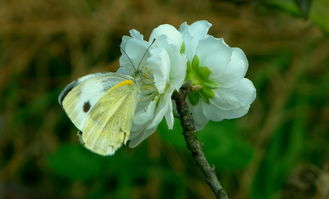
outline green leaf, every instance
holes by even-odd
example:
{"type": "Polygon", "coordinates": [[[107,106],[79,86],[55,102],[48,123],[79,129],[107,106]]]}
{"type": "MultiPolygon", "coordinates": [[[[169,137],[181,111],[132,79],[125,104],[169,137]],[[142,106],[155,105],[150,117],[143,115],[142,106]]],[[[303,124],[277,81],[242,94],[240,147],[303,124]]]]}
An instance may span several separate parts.
{"type": "Polygon", "coordinates": [[[311,5],[313,1],[314,0],[294,0],[300,11],[304,18],[307,18],[311,7],[311,5]]]}
{"type": "Polygon", "coordinates": [[[283,185],[287,176],[298,162],[299,158],[301,155],[303,149],[304,139],[304,129],[305,129],[303,120],[296,120],[291,124],[287,123],[280,128],[276,132],[272,139],[268,149],[264,157],[265,157],[259,169],[253,184],[252,198],[258,199],[269,198],[279,191],[283,185]]]}
{"type": "Polygon", "coordinates": [[[172,130],[169,130],[165,120],[162,120],[158,127],[158,131],[162,139],[169,144],[179,149],[183,149],[187,147],[186,146],[182,132],[183,130],[180,124],[180,120],[175,118],[174,122],[174,126],[172,130]]]}
{"type": "Polygon", "coordinates": [[[297,16],[301,16],[305,17],[308,15],[311,20],[322,28],[324,32],[329,33],[329,1],[325,0],[312,0],[314,1],[307,0],[267,0],[268,4],[276,7],[292,15],[297,16]]]}
{"type": "MultiPolygon", "coordinates": [[[[235,123],[231,121],[223,121],[225,122],[215,123],[211,122],[206,126],[204,130],[196,133],[203,145],[203,149],[207,158],[208,158],[211,164],[215,164],[216,168],[223,170],[229,171],[240,170],[246,167],[252,160],[254,151],[248,144],[241,140],[236,137],[236,132],[239,131],[235,123]]],[[[162,139],[166,142],[170,144],[179,149],[186,149],[186,144],[184,138],[182,134],[182,129],[179,123],[179,119],[175,119],[174,127],[173,130],[169,130],[164,120],[159,124],[158,130],[162,139]]]]}
{"type": "Polygon", "coordinates": [[[200,97],[200,93],[197,91],[192,91],[188,96],[189,99],[192,105],[197,105],[199,103],[200,97]]]}
{"type": "Polygon", "coordinates": [[[58,175],[68,179],[75,180],[86,180],[101,174],[103,170],[102,163],[104,157],[94,154],[90,152],[85,149],[80,145],[76,144],[66,144],[61,146],[52,154],[50,156],[48,159],[48,165],[53,172],[58,175]]]}
{"type": "Polygon", "coordinates": [[[205,153],[211,164],[215,164],[216,168],[223,170],[230,171],[240,170],[246,167],[251,161],[253,157],[254,152],[253,148],[244,141],[238,138],[236,134],[239,130],[236,125],[234,121],[227,120],[222,122],[216,123],[211,122],[206,126],[204,130],[198,132],[198,135],[203,144],[203,148],[205,153]]]}
{"type": "Polygon", "coordinates": [[[329,1],[327,0],[317,0],[313,1],[310,13],[310,19],[320,26],[328,35],[329,32],[329,11],[328,13],[329,7],[329,1]]]}
{"type": "Polygon", "coordinates": [[[301,15],[301,14],[298,7],[296,5],[294,1],[295,0],[267,0],[267,3],[272,6],[276,7],[284,11],[293,15],[301,15]]]}

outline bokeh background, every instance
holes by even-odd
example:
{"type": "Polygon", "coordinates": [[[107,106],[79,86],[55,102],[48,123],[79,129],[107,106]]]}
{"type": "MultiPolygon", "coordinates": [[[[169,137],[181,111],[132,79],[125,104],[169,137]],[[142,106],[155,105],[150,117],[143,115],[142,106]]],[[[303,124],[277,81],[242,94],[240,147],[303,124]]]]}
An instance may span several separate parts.
{"type": "Polygon", "coordinates": [[[127,35],[129,30],[135,28],[148,37],[153,28],[161,24],[168,23],[177,27],[184,21],[191,23],[200,19],[208,19],[213,25],[210,32],[217,37],[223,37],[229,45],[242,48],[248,57],[250,66],[247,77],[253,81],[257,89],[257,97],[248,114],[242,118],[214,123],[209,123],[205,129],[198,133],[209,161],[214,165],[223,185],[232,199],[329,199],[329,193],[329,36],[329,0],[238,0],[234,1],[214,0],[72,0],[0,0],[0,199],[22,199],[65,198],[72,199],[130,198],[134,199],[165,198],[181,199],[188,198],[214,198],[185,146],[178,120],[173,131],[168,131],[165,124],[161,123],[157,132],[135,149],[122,148],[112,157],[102,157],[91,153],[81,146],[76,135],[76,130],[57,103],[57,98],[62,88],[71,81],[85,74],[101,71],[115,71],[118,66],[119,46],[122,35],[127,35]]]}

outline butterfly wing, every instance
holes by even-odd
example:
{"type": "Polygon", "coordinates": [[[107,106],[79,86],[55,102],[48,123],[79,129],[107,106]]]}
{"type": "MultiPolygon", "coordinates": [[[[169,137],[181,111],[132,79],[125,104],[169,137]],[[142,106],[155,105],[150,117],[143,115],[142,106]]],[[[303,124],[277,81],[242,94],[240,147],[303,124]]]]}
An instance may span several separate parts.
{"type": "Polygon", "coordinates": [[[136,106],[136,100],[137,92],[136,85],[130,80],[126,80],[111,88],[101,99],[100,99],[94,108],[89,114],[89,116],[83,129],[82,140],[87,148],[102,155],[111,155],[124,143],[126,143],[129,137],[136,106]]]}
{"type": "Polygon", "coordinates": [[[135,111],[136,105],[137,88],[130,76],[121,75],[116,73],[96,73],[82,77],[77,80],[70,83],[62,92],[59,97],[59,101],[65,111],[71,120],[82,133],[80,140],[85,144],[86,148],[103,155],[113,154],[116,149],[126,142],[129,136],[131,127],[132,119],[135,111]]]}

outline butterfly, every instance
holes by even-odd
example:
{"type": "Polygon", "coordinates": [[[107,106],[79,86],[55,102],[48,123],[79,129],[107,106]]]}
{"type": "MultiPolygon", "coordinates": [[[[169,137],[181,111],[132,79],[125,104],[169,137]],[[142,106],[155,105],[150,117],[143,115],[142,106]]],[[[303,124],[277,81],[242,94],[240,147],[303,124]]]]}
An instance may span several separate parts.
{"type": "Polygon", "coordinates": [[[68,84],[61,93],[59,97],[59,102],[62,107],[75,126],[79,129],[78,135],[82,144],[88,149],[101,155],[112,155],[122,144],[127,142],[130,134],[133,118],[138,100],[137,99],[139,87],[130,76],[123,75],[116,73],[107,72],[105,73],[96,73],[84,76],[68,84]]]}
{"type": "Polygon", "coordinates": [[[135,112],[139,99],[139,94],[142,88],[141,79],[144,76],[138,68],[154,40],[141,59],[137,68],[133,64],[128,55],[123,51],[126,55],[134,68],[135,72],[133,76],[125,75],[118,73],[108,72],[96,73],[83,76],[67,85],[60,94],[58,99],[60,104],[72,122],[79,130],[78,135],[82,144],[88,149],[100,155],[112,155],[122,144],[126,144],[129,139],[135,112]]]}

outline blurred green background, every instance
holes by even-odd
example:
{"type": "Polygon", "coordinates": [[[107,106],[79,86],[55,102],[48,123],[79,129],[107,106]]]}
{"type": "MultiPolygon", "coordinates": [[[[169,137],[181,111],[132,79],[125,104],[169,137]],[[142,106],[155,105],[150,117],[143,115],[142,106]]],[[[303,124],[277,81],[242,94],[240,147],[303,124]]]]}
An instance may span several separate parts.
{"type": "Polygon", "coordinates": [[[164,122],[159,126],[158,131],[135,149],[122,148],[112,157],[102,157],[91,153],[81,146],[76,135],[76,130],[57,103],[59,93],[67,83],[85,74],[101,71],[115,71],[118,66],[119,46],[122,36],[127,35],[129,30],[135,28],[147,37],[153,29],[160,24],[168,23],[177,27],[184,21],[191,23],[200,19],[207,19],[214,25],[209,32],[217,37],[224,37],[229,46],[237,46],[243,49],[250,62],[247,77],[253,81],[257,89],[257,97],[248,114],[242,118],[215,123],[209,123],[205,129],[198,133],[209,161],[216,167],[216,171],[231,199],[329,199],[329,193],[329,36],[329,0],[237,0],[233,1],[215,0],[107,0],[0,0],[0,198],[8,199],[71,198],[75,199],[122,198],[142,199],[153,198],[214,198],[185,146],[178,120],[173,131],[168,131],[164,122]]]}

